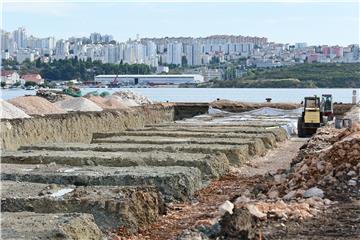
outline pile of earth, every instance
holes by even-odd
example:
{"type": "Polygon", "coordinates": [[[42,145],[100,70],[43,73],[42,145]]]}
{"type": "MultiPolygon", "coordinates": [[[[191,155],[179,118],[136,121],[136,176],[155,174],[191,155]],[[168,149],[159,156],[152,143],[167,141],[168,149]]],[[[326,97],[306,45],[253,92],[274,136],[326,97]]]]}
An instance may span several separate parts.
{"type": "Polygon", "coordinates": [[[74,111],[87,112],[102,111],[103,109],[95,103],[85,98],[81,97],[75,97],[73,98],[61,101],[55,103],[56,106],[67,111],[74,111]]]}
{"type": "Polygon", "coordinates": [[[248,111],[258,109],[263,107],[276,108],[280,109],[289,110],[300,108],[301,106],[300,104],[288,103],[255,103],[243,102],[227,100],[216,100],[218,101],[214,101],[209,104],[210,107],[226,111],[234,112],[243,111],[248,111]]]}
{"type": "Polygon", "coordinates": [[[130,91],[119,91],[114,93],[113,92],[113,96],[117,96],[121,98],[122,100],[126,102],[126,105],[130,106],[131,103],[133,106],[140,105],[152,104],[152,101],[148,98],[144,96],[134,92],[130,91]]]}
{"type": "Polygon", "coordinates": [[[54,114],[63,114],[67,111],[57,106],[45,99],[41,97],[35,96],[20,96],[22,97],[17,97],[10,100],[9,101],[10,103],[24,111],[26,114],[31,115],[41,115],[39,116],[54,114]]]}
{"type": "Polygon", "coordinates": [[[31,117],[22,110],[13,105],[8,102],[1,99],[0,100],[0,109],[1,119],[8,119],[25,118],[29,118],[31,117]]]}
{"type": "Polygon", "coordinates": [[[272,177],[274,179],[267,194],[271,198],[276,198],[280,196],[286,200],[302,197],[314,196],[321,197],[327,196],[329,199],[337,200],[337,197],[349,197],[354,194],[359,196],[360,192],[359,180],[360,164],[360,130],[355,126],[350,129],[336,129],[329,127],[319,129],[317,134],[309,140],[307,144],[303,146],[297,157],[293,160],[291,168],[289,172],[284,171],[272,177]]]}
{"type": "Polygon", "coordinates": [[[129,108],[122,99],[116,96],[107,96],[105,97],[97,96],[90,94],[85,94],[84,97],[95,103],[103,109],[106,110],[126,109],[129,108]]]}

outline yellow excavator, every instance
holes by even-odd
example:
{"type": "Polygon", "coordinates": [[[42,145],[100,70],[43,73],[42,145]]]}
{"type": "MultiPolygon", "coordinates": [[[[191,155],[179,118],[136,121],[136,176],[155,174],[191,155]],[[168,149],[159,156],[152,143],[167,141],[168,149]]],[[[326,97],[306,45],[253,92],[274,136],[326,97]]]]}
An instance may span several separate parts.
{"type": "Polygon", "coordinates": [[[308,137],[314,134],[318,128],[324,125],[328,121],[324,118],[324,114],[323,111],[322,104],[319,97],[315,96],[311,97],[305,97],[304,100],[304,109],[302,113],[302,116],[298,118],[298,137],[308,137]]]}

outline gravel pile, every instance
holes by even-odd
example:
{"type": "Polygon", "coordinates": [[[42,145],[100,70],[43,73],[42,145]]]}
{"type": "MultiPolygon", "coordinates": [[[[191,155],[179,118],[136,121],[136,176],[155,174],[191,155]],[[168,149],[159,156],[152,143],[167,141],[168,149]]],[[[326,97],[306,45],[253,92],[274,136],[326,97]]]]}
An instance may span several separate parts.
{"type": "Polygon", "coordinates": [[[81,97],[76,97],[78,98],[74,98],[61,101],[55,103],[55,105],[67,111],[82,111],[86,112],[91,111],[102,111],[103,109],[95,103],[91,101],[88,99],[81,97]]]}
{"type": "Polygon", "coordinates": [[[40,116],[52,114],[63,114],[67,112],[56,106],[52,103],[45,99],[41,97],[35,96],[23,96],[21,97],[17,97],[10,100],[9,101],[10,103],[23,110],[26,114],[31,115],[40,115],[40,116]]]}
{"type": "MultiPolygon", "coordinates": [[[[114,109],[126,109],[130,107],[130,105],[126,104],[126,101],[125,101],[119,97],[112,95],[114,96],[109,96],[105,97],[105,103],[109,108],[114,109]]],[[[135,104],[137,103],[132,103],[135,104]]]]}
{"type": "Polygon", "coordinates": [[[289,200],[298,197],[310,197],[314,196],[323,198],[325,193],[329,196],[338,191],[349,192],[359,192],[360,154],[360,133],[359,129],[343,129],[339,130],[329,127],[325,127],[318,130],[317,134],[312,137],[306,145],[302,149],[292,163],[292,167],[288,175],[284,174],[274,176],[274,184],[268,192],[268,196],[272,196],[283,195],[283,200],[289,200]]]}
{"type": "Polygon", "coordinates": [[[96,96],[90,94],[86,94],[88,95],[83,96],[93,102],[99,106],[103,109],[111,110],[122,109],[127,109],[128,107],[120,97],[114,96],[110,96],[106,97],[96,96]]]}
{"type": "Polygon", "coordinates": [[[107,98],[113,103],[116,104],[120,102],[121,103],[126,107],[131,107],[140,106],[140,104],[138,104],[135,100],[131,99],[123,98],[117,95],[113,95],[110,97],[107,98]]]}
{"type": "Polygon", "coordinates": [[[1,99],[0,100],[0,113],[1,119],[6,119],[25,118],[30,118],[30,116],[20,109],[13,105],[1,99]]]}
{"type": "Polygon", "coordinates": [[[134,105],[134,101],[137,105],[152,104],[152,101],[148,98],[142,95],[135,93],[131,91],[119,91],[112,94],[118,96],[122,99],[128,103],[128,107],[131,103],[132,104],[134,105]]]}

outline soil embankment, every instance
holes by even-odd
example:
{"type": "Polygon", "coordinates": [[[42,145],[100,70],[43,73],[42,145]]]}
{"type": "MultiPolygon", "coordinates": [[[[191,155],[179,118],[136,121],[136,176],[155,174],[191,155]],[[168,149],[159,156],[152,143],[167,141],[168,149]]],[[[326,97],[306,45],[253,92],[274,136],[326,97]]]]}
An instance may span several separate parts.
{"type": "Polygon", "coordinates": [[[144,126],[146,124],[153,124],[172,121],[174,117],[172,108],[167,108],[156,106],[149,107],[139,107],[127,110],[96,112],[78,112],[63,114],[49,115],[45,117],[35,117],[27,119],[17,119],[3,120],[0,122],[1,126],[1,149],[6,150],[15,150],[20,146],[41,143],[79,142],[86,143],[91,142],[93,132],[112,132],[122,130],[131,127],[136,128],[144,126]]]}

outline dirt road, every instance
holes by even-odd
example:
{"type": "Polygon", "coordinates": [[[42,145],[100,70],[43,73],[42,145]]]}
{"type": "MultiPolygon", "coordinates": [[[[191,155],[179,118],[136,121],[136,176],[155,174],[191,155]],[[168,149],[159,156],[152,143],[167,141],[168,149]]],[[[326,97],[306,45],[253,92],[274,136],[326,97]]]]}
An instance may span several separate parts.
{"type": "Polygon", "coordinates": [[[138,235],[130,239],[153,239],[162,240],[174,239],[178,234],[184,230],[200,224],[209,225],[213,224],[215,219],[220,217],[219,206],[227,200],[232,200],[242,195],[255,185],[262,183],[263,177],[266,173],[288,168],[292,159],[296,154],[298,150],[304,143],[307,139],[291,138],[293,139],[278,144],[277,148],[270,151],[264,156],[251,159],[247,165],[239,168],[233,168],[230,174],[214,181],[207,187],[198,192],[196,202],[185,204],[170,204],[167,215],[162,216],[158,222],[152,227],[150,231],[143,232],[138,235]]]}

